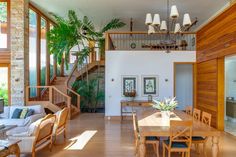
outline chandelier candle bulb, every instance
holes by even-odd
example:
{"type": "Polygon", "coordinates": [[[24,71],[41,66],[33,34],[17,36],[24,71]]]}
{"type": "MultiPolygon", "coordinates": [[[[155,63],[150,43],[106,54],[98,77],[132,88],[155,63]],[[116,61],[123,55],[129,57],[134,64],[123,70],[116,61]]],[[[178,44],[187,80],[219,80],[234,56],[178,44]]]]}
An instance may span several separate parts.
{"type": "Polygon", "coordinates": [[[176,23],[174,33],[179,33],[181,28],[180,23],[176,23]]]}
{"type": "Polygon", "coordinates": [[[183,22],[183,26],[190,26],[191,25],[191,21],[190,16],[187,12],[186,14],[184,14],[183,22]]]}
{"type": "Polygon", "coordinates": [[[163,31],[167,31],[167,25],[166,21],[162,21],[161,24],[160,30],[163,31]]]}
{"type": "Polygon", "coordinates": [[[155,14],[154,16],[153,23],[152,24],[156,26],[160,26],[160,15],[159,14],[155,14]]]}
{"type": "Polygon", "coordinates": [[[153,26],[151,25],[147,26],[149,27],[148,30],[148,34],[154,34],[155,32],[155,30],[153,26]]]}
{"type": "Polygon", "coordinates": [[[148,25],[152,24],[152,17],[151,13],[147,13],[149,14],[146,14],[146,19],[145,24],[148,25]]]}
{"type": "Polygon", "coordinates": [[[176,5],[173,5],[171,8],[171,10],[170,17],[174,19],[178,18],[179,16],[179,15],[176,5]]]}

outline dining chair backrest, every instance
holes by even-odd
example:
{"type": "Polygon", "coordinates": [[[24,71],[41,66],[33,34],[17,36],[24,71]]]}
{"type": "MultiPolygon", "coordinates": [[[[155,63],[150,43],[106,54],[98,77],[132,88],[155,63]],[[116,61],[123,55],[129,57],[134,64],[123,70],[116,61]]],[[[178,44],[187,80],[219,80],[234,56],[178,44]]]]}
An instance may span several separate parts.
{"type": "Polygon", "coordinates": [[[186,106],[185,108],[185,112],[189,115],[192,115],[192,106],[186,106]]]}
{"type": "Polygon", "coordinates": [[[202,117],[201,121],[205,124],[209,126],[211,126],[211,119],[212,115],[208,113],[203,111],[202,113],[202,117]]]}
{"type": "Polygon", "coordinates": [[[201,111],[198,109],[194,108],[193,113],[193,117],[195,120],[199,120],[200,122],[201,116],[201,111]]]}
{"type": "Polygon", "coordinates": [[[136,113],[134,113],[132,114],[133,120],[133,125],[134,135],[137,140],[139,135],[138,127],[137,122],[138,124],[137,120],[137,116],[136,113]]]}
{"type": "Polygon", "coordinates": [[[192,140],[192,121],[183,121],[171,120],[170,123],[170,142],[169,147],[171,148],[173,142],[176,143],[183,143],[183,142],[187,144],[188,147],[186,148],[190,149],[191,148],[192,140]]]}

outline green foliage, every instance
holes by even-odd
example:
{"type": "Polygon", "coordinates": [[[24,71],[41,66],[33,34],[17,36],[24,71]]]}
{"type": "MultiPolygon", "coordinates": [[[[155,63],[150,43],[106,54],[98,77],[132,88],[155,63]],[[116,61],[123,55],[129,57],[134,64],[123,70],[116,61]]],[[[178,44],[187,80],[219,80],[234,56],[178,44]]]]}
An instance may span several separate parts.
{"type": "Polygon", "coordinates": [[[91,110],[96,111],[96,108],[98,104],[103,103],[105,98],[104,91],[98,88],[99,84],[99,79],[92,79],[88,81],[88,82],[84,80],[80,80],[76,81],[73,85],[73,89],[75,89],[76,90],[79,95],[80,93],[81,99],[81,108],[82,110],[86,108],[91,110]]]}
{"type": "Polygon", "coordinates": [[[7,85],[5,84],[0,84],[0,98],[3,98],[4,100],[5,105],[8,105],[8,92],[7,85]]]}
{"type": "Polygon", "coordinates": [[[155,104],[154,103],[153,108],[163,111],[171,111],[175,109],[177,107],[178,103],[175,99],[175,98],[170,99],[166,99],[166,97],[164,101],[153,100],[155,104]]]}
{"type": "Polygon", "coordinates": [[[7,2],[0,2],[0,21],[2,22],[6,22],[7,20],[7,2]]]}
{"type": "Polygon", "coordinates": [[[124,27],[126,24],[121,21],[119,20],[121,19],[113,19],[108,23],[107,23],[101,31],[101,33],[103,33],[107,31],[112,29],[116,29],[124,27]]]}
{"type": "MultiPolygon", "coordinates": [[[[123,27],[125,24],[118,19],[114,19],[112,20],[107,24],[105,26],[101,31],[95,31],[95,28],[93,22],[89,20],[88,16],[84,16],[83,19],[79,19],[76,14],[74,10],[69,10],[68,13],[68,18],[66,19],[63,18],[54,14],[53,15],[55,18],[57,25],[47,33],[48,45],[50,53],[55,55],[59,64],[61,64],[62,57],[65,56],[65,63],[68,68],[68,60],[70,51],[74,46],[82,44],[85,47],[78,53],[84,53],[80,55],[80,61],[79,63],[83,62],[88,55],[91,51],[90,47],[86,47],[86,42],[91,41],[98,41],[99,43],[99,47],[105,47],[105,40],[103,36],[103,33],[111,29],[115,29],[123,27]]],[[[105,48],[100,48],[101,51],[105,51],[105,48]]]]}

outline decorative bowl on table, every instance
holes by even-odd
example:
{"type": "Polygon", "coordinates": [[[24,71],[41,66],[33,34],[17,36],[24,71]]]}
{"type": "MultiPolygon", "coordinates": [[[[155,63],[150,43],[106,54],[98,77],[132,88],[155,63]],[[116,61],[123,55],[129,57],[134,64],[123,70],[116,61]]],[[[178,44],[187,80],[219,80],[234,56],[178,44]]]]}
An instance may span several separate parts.
{"type": "Polygon", "coordinates": [[[128,98],[129,98],[130,101],[133,101],[136,96],[136,91],[134,90],[130,91],[128,91],[124,92],[124,96],[128,98]]]}

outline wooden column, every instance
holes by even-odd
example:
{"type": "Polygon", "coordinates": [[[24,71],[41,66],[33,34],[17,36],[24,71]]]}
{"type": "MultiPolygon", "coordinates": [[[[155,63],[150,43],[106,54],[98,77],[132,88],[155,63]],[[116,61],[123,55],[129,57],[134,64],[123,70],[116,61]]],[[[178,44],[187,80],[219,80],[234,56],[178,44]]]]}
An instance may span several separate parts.
{"type": "Polygon", "coordinates": [[[224,57],[217,59],[217,96],[218,94],[217,99],[218,104],[217,107],[217,127],[218,129],[223,131],[224,129],[224,113],[225,95],[225,81],[224,83],[225,77],[225,70],[224,57]]]}

